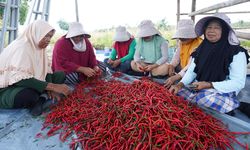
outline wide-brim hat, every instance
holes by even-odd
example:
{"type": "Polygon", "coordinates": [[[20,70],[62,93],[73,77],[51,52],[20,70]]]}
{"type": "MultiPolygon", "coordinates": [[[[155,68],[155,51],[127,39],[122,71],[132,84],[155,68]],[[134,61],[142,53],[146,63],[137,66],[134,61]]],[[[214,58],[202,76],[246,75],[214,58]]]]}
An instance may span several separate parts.
{"type": "Polygon", "coordinates": [[[120,26],[116,28],[116,30],[115,34],[113,38],[114,41],[122,42],[127,41],[131,38],[131,34],[128,32],[124,26],[120,26]]]}
{"type": "Polygon", "coordinates": [[[66,38],[71,38],[76,36],[83,35],[87,38],[90,38],[91,37],[90,34],[87,33],[84,29],[81,23],[77,22],[73,22],[69,24],[69,28],[67,34],[66,33],[66,38]]]}
{"type": "Polygon", "coordinates": [[[136,37],[140,38],[145,37],[146,37],[158,34],[158,35],[162,35],[161,34],[154,26],[154,25],[151,20],[143,20],[138,27],[138,33],[137,31],[136,37]]]}
{"type": "Polygon", "coordinates": [[[212,16],[208,16],[201,19],[196,23],[195,27],[195,31],[197,35],[198,36],[202,36],[200,35],[204,34],[205,30],[205,25],[206,25],[208,21],[210,21],[214,19],[217,19],[225,23],[229,30],[228,41],[231,45],[239,45],[240,42],[239,41],[234,31],[231,26],[231,22],[229,17],[223,13],[217,13],[212,16]]]}
{"type": "Polygon", "coordinates": [[[173,35],[172,39],[181,39],[179,38],[188,39],[192,39],[197,37],[197,36],[194,29],[194,22],[190,19],[182,19],[181,21],[180,19],[177,25],[177,30],[175,34],[173,35]]]}

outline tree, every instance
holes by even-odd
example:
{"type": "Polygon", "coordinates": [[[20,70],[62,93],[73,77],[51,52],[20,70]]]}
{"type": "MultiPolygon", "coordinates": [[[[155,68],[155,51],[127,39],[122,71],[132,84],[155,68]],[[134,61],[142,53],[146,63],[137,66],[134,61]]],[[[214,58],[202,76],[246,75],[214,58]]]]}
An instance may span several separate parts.
{"type": "Polygon", "coordinates": [[[168,24],[165,18],[161,20],[156,24],[157,29],[162,30],[167,30],[171,27],[170,26],[166,24],[168,24]]]}
{"type": "Polygon", "coordinates": [[[59,25],[59,26],[62,30],[67,31],[69,27],[69,25],[66,21],[62,20],[60,20],[57,22],[59,25]]]}
{"type": "Polygon", "coordinates": [[[19,22],[22,26],[24,24],[27,17],[28,12],[29,8],[28,1],[31,1],[29,0],[21,0],[21,4],[19,10],[20,15],[19,20],[19,22]]]}

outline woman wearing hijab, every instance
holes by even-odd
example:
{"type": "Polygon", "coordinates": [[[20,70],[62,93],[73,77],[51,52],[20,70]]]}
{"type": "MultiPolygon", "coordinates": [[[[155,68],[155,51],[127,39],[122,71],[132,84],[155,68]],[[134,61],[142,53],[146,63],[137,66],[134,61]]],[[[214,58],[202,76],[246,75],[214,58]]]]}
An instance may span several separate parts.
{"type": "Polygon", "coordinates": [[[65,75],[61,72],[55,73],[53,74],[49,73],[50,69],[48,65],[48,61],[45,49],[48,45],[55,31],[47,22],[40,20],[34,22],[28,26],[20,36],[3,50],[3,51],[0,55],[0,108],[31,108],[31,114],[38,117],[42,112],[42,104],[45,102],[46,98],[41,96],[42,93],[47,92],[51,98],[55,98],[60,99],[59,93],[66,96],[70,93],[70,89],[64,84],[60,84],[64,82],[65,75]]]}
{"type": "Polygon", "coordinates": [[[53,52],[52,61],[52,67],[53,71],[62,71],[66,73],[66,79],[65,83],[70,85],[74,85],[82,81],[88,77],[92,77],[102,72],[98,66],[98,65],[94,51],[92,45],[88,39],[91,36],[85,32],[81,23],[77,22],[72,22],[69,26],[69,28],[68,33],[60,38],[55,44],[53,52]]]}
{"type": "Polygon", "coordinates": [[[134,38],[133,38],[129,32],[127,32],[126,28],[122,26],[120,26],[116,28],[116,30],[115,35],[113,40],[115,41],[111,52],[110,57],[104,60],[105,64],[107,65],[109,69],[116,71],[121,71],[119,72],[127,73],[131,68],[130,64],[133,59],[133,58],[135,51],[135,47],[136,43],[134,38]]]}
{"type": "Polygon", "coordinates": [[[247,51],[239,45],[239,41],[230,25],[230,20],[225,14],[219,13],[213,16],[205,17],[198,21],[195,27],[196,34],[200,37],[203,33],[205,38],[200,45],[192,55],[193,58],[189,67],[185,75],[177,85],[172,85],[169,91],[179,95],[190,101],[202,106],[211,108],[222,113],[226,113],[230,112],[239,106],[239,102],[236,98],[236,96],[243,87],[244,89],[246,77],[246,72],[248,60],[249,57],[247,51]]]}
{"type": "Polygon", "coordinates": [[[177,49],[170,63],[167,63],[163,66],[162,71],[163,69],[163,74],[161,75],[168,75],[169,77],[165,82],[165,87],[168,88],[177,81],[179,81],[184,75],[187,70],[189,65],[192,52],[197,48],[202,41],[202,39],[196,35],[194,28],[194,24],[192,20],[190,19],[183,19],[178,22],[176,34],[171,38],[179,40],[178,41],[177,49]]]}
{"type": "Polygon", "coordinates": [[[143,20],[138,27],[138,31],[137,36],[139,38],[137,43],[136,44],[136,50],[134,55],[134,59],[131,63],[131,67],[134,72],[135,70],[135,73],[131,73],[129,74],[136,75],[146,75],[150,72],[152,76],[158,76],[162,70],[161,71],[160,66],[167,62],[168,54],[168,44],[166,40],[162,37],[160,33],[154,26],[154,25],[151,20],[143,20]]]}

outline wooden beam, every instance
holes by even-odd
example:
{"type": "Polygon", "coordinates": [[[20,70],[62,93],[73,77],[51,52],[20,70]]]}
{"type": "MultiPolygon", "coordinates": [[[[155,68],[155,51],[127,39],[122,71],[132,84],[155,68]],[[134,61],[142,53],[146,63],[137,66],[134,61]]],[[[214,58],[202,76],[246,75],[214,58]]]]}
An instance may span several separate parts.
{"type": "Polygon", "coordinates": [[[250,33],[243,32],[237,31],[235,31],[238,38],[249,40],[250,40],[250,33]]]}
{"type": "MultiPolygon", "coordinates": [[[[230,14],[239,14],[246,13],[250,13],[250,11],[238,11],[234,12],[221,12],[219,13],[230,14]]],[[[208,13],[196,14],[199,15],[211,15],[215,13],[210,12],[212,13],[208,13]]],[[[189,13],[180,13],[180,15],[189,15],[189,13]]]]}
{"type": "Polygon", "coordinates": [[[228,0],[228,1],[216,4],[209,7],[204,8],[194,12],[192,12],[188,15],[190,16],[194,16],[198,14],[200,14],[211,11],[216,10],[227,7],[232,6],[243,3],[248,2],[250,1],[250,0],[228,0]]]}

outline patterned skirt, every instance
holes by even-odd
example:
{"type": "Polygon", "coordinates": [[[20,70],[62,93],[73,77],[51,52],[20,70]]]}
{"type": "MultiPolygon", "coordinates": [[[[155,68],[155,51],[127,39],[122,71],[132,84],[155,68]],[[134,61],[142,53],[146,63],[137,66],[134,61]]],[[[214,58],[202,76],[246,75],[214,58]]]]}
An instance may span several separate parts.
{"type": "Polygon", "coordinates": [[[185,99],[193,103],[195,103],[201,106],[207,107],[213,109],[222,113],[226,113],[231,111],[239,107],[239,102],[236,98],[236,96],[235,92],[225,93],[220,92],[215,89],[205,89],[197,91],[191,90],[187,88],[182,88],[178,93],[178,95],[184,97],[184,99],[185,99]]]}

